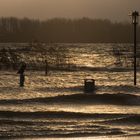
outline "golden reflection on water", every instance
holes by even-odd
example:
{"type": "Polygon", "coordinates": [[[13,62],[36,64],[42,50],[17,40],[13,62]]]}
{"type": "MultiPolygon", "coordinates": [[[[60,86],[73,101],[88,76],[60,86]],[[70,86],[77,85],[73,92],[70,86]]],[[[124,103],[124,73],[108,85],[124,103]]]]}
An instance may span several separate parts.
{"type": "MultiPolygon", "coordinates": [[[[133,72],[118,72],[120,73],[114,72],[97,72],[93,71],[69,72],[63,72],[59,71],[57,72],[53,71],[55,72],[51,72],[49,76],[44,76],[43,72],[30,72],[26,73],[26,77],[25,86],[24,88],[19,88],[18,83],[18,75],[17,75],[13,72],[1,72],[0,77],[0,98],[3,99],[22,99],[42,97],[48,97],[53,96],[64,95],[79,93],[83,93],[84,79],[86,78],[90,78],[95,79],[95,82],[98,89],[96,94],[107,93],[129,93],[134,94],[140,92],[139,83],[140,83],[140,79],[138,79],[138,85],[137,87],[133,87],[133,72]]],[[[140,77],[140,73],[138,72],[137,76],[140,77]]]]}
{"type": "MultiPolygon", "coordinates": [[[[69,95],[76,94],[78,93],[83,94],[83,82],[85,77],[92,77],[96,80],[96,84],[98,88],[97,93],[98,94],[104,93],[108,93],[112,94],[116,93],[139,94],[140,90],[139,86],[135,87],[131,86],[132,82],[133,82],[132,77],[129,76],[133,73],[129,72],[123,73],[124,72],[119,73],[115,72],[111,73],[107,72],[93,72],[89,71],[91,72],[54,72],[49,75],[49,77],[45,77],[42,73],[33,72],[31,73],[27,73],[25,87],[22,89],[18,87],[18,80],[17,76],[13,74],[13,75],[9,74],[9,72],[5,72],[2,74],[0,74],[0,96],[1,100],[4,99],[20,99],[20,100],[24,99],[43,98],[56,96],[63,95],[69,95]]],[[[74,104],[56,104],[50,105],[46,103],[44,104],[28,104],[20,105],[0,106],[1,110],[20,111],[20,110],[29,111],[60,111],[73,112],[96,113],[134,113],[139,114],[140,112],[139,106],[121,106],[96,104],[92,105],[84,105],[84,107],[73,103],[74,104]]],[[[138,76],[140,76],[140,73],[138,73],[138,76]]],[[[138,82],[140,82],[139,80],[138,78],[138,82]]]]}
{"type": "Polygon", "coordinates": [[[25,112],[30,112],[43,111],[41,112],[48,111],[58,111],[69,112],[86,113],[106,113],[119,114],[117,113],[124,114],[140,114],[140,111],[139,106],[126,106],[110,105],[85,105],[87,104],[82,105],[74,104],[54,104],[48,105],[47,103],[45,104],[41,104],[35,103],[37,104],[30,104],[16,105],[12,105],[8,106],[2,105],[0,107],[1,111],[7,110],[8,111],[18,111],[20,112],[21,110],[25,112]]]}
{"type": "MultiPolygon", "coordinates": [[[[121,72],[115,72],[111,71],[112,65],[115,61],[115,58],[105,51],[108,47],[103,49],[97,47],[95,53],[93,47],[89,48],[94,51],[87,51],[87,48],[77,48],[77,55],[72,58],[75,64],[84,66],[95,67],[101,67],[93,71],[79,71],[71,72],[53,71],[49,72],[49,76],[44,76],[44,72],[35,71],[37,72],[27,71],[26,73],[25,88],[19,88],[18,86],[19,78],[16,72],[1,71],[0,76],[0,96],[1,100],[20,100],[27,99],[44,98],[65,95],[70,95],[79,93],[83,95],[84,79],[89,78],[95,79],[96,87],[98,88],[96,92],[98,94],[107,93],[114,94],[118,93],[138,95],[140,92],[140,79],[138,78],[138,87],[131,86],[133,85],[133,71],[121,72]],[[104,67],[108,68],[108,72],[103,70],[104,67]],[[82,56],[81,53],[85,53],[82,56]]],[[[37,103],[33,102],[29,103],[29,102],[24,104],[23,100],[22,104],[4,105],[0,104],[0,111],[15,111],[32,112],[41,111],[45,112],[46,111],[74,112],[89,113],[97,113],[104,114],[102,113],[116,114],[114,113],[126,114],[126,116],[129,114],[140,114],[139,106],[128,106],[110,105],[96,104],[92,105],[86,104],[78,104],[74,103],[64,104],[49,104],[46,102],[37,103]]],[[[82,137],[78,138],[38,138],[38,140],[66,140],[64,139],[71,140],[110,140],[139,140],[139,137],[133,137],[127,138],[123,137],[119,138],[109,137],[82,137]]],[[[126,134],[133,132],[132,134],[139,132],[139,128],[134,129],[135,125],[130,127],[132,128],[126,130],[127,125],[124,129],[121,128],[122,132],[129,131],[126,134]]],[[[140,72],[138,72],[138,77],[140,77],[140,72]]],[[[119,126],[112,126],[113,127],[121,127],[119,126]]],[[[31,139],[24,139],[26,140],[31,140],[31,139]]],[[[105,45],[101,47],[106,47],[105,45]]],[[[35,140],[34,137],[32,140],[35,140]]],[[[58,124],[58,128],[60,127],[58,124]]],[[[64,126],[65,129],[65,123],[64,126]]]]}

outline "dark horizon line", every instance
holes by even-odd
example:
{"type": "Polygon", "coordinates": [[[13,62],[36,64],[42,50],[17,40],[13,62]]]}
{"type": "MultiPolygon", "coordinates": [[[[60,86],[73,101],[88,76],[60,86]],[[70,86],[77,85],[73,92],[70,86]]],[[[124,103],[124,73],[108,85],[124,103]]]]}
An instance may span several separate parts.
{"type": "Polygon", "coordinates": [[[95,20],[101,20],[102,21],[107,20],[111,22],[111,23],[131,23],[131,21],[129,22],[129,20],[125,20],[121,21],[117,20],[112,20],[108,18],[94,18],[86,16],[74,18],[66,17],[59,17],[45,18],[44,19],[29,17],[25,17],[27,16],[23,17],[9,16],[0,16],[0,18],[14,18],[22,20],[22,19],[26,19],[39,21],[43,22],[41,21],[47,21],[55,19],[60,19],[71,20],[71,21],[84,19],[95,20]]]}

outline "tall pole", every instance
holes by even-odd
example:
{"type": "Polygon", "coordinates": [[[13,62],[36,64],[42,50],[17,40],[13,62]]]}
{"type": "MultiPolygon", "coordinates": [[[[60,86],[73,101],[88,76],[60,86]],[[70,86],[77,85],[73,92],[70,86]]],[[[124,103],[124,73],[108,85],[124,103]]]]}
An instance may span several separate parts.
{"type": "Polygon", "coordinates": [[[135,11],[131,13],[133,14],[129,15],[132,16],[132,22],[134,25],[134,84],[136,87],[137,83],[137,29],[136,31],[137,27],[139,14],[139,12],[135,11]]]}
{"type": "MultiPolygon", "coordinates": [[[[136,63],[137,65],[137,55],[136,50],[137,52],[137,46],[136,48],[137,44],[137,35],[136,28],[137,24],[138,23],[134,22],[134,85],[138,84],[137,83],[137,68],[136,63]]],[[[136,17],[135,15],[135,19],[136,21],[136,17]]]]}

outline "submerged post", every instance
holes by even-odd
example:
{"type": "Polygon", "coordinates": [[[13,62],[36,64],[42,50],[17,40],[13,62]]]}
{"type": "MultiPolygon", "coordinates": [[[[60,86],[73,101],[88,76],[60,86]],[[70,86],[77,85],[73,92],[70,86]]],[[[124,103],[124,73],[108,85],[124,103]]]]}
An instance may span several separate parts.
{"type": "Polygon", "coordinates": [[[137,11],[133,11],[135,12],[131,12],[133,13],[129,16],[132,16],[132,23],[134,26],[134,85],[138,84],[137,83],[137,32],[136,28],[137,30],[136,26],[137,28],[139,13],[137,11]]]}
{"type": "Polygon", "coordinates": [[[48,62],[49,61],[45,60],[45,74],[47,77],[48,73],[48,62]]]}

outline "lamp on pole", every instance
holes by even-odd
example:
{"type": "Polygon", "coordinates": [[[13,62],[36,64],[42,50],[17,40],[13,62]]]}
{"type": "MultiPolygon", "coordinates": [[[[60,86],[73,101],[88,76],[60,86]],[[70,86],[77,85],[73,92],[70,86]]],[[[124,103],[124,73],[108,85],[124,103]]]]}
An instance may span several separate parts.
{"type": "Polygon", "coordinates": [[[136,67],[137,61],[136,62],[137,58],[137,33],[136,29],[138,22],[139,12],[135,11],[133,12],[132,12],[130,16],[132,17],[132,23],[134,26],[134,85],[138,84],[137,83],[137,65],[136,67]]]}

